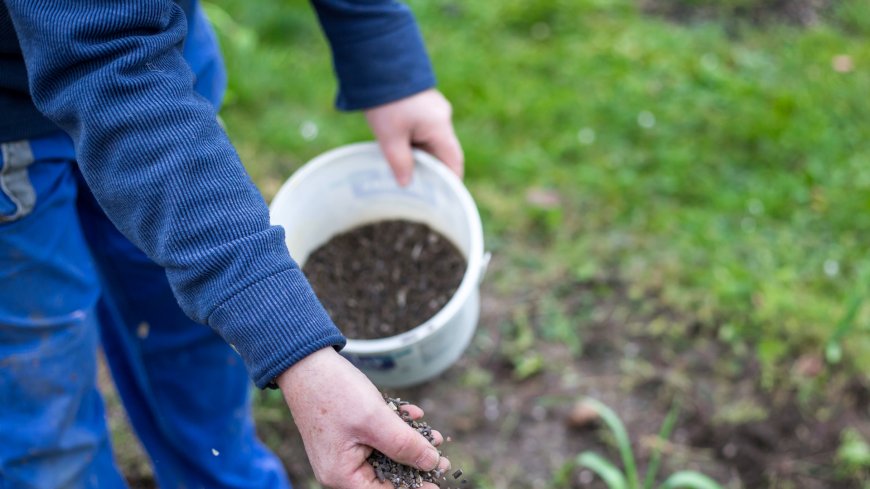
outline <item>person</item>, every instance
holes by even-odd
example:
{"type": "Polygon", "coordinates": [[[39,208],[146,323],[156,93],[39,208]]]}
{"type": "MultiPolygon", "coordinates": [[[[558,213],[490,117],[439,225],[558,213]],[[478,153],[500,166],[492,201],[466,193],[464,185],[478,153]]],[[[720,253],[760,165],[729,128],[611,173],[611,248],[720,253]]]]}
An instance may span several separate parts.
{"type": "MultiPolygon", "coordinates": [[[[280,388],[301,434],[315,476],[327,487],[362,489],[384,488],[364,460],[374,447],[400,462],[426,470],[450,467],[431,444],[394,414],[365,376],[337,353],[346,340],[324,311],[285,245],[282,228],[270,226],[267,206],[250,180],[216,116],[226,79],[215,38],[196,0],[150,0],[63,2],[48,0],[0,0],[0,395],[0,488],[124,487],[125,483],[113,461],[103,404],[96,385],[98,345],[102,348],[132,425],[150,457],[160,488],[289,488],[279,460],[255,437],[249,385],[280,388]]],[[[413,173],[412,145],[429,150],[461,176],[464,158],[452,126],[450,105],[438,91],[418,29],[408,8],[392,0],[312,0],[329,42],[339,83],[336,105],[343,110],[363,110],[399,183],[407,184],[413,173]]],[[[408,406],[411,416],[423,415],[418,406],[408,406]]]]}

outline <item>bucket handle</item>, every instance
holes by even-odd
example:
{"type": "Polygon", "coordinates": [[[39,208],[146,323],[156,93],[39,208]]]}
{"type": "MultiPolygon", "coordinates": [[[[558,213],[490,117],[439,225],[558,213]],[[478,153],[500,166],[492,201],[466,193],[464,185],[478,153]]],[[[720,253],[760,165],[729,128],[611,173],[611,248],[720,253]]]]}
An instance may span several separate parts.
{"type": "Polygon", "coordinates": [[[487,272],[491,259],[491,252],[485,251],[482,257],[480,268],[480,273],[478,282],[479,286],[483,281],[487,272]]]}

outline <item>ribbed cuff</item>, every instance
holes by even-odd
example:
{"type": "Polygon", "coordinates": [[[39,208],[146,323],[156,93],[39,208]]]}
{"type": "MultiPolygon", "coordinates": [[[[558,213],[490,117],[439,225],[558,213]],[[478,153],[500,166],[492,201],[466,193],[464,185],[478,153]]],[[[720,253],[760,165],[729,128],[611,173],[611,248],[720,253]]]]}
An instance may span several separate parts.
{"type": "Polygon", "coordinates": [[[336,108],[346,111],[371,108],[404,98],[434,87],[436,80],[416,22],[409,16],[409,21],[397,29],[367,40],[357,40],[346,45],[336,44],[332,45],[334,62],[339,83],[339,91],[336,101],[336,108]]]}
{"type": "Polygon", "coordinates": [[[237,294],[216,309],[209,318],[208,324],[221,333],[225,340],[233,346],[243,359],[254,382],[260,388],[265,388],[280,374],[306,356],[318,350],[331,346],[340,349],[345,345],[346,340],[324,310],[301,271],[296,267],[268,277],[250,286],[237,294]]]}

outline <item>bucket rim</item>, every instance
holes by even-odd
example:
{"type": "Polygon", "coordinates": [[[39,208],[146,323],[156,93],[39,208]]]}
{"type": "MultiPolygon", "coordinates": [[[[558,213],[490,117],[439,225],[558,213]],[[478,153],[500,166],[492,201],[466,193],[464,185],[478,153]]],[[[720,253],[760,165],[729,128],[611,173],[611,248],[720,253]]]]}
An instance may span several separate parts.
{"type": "MultiPolygon", "coordinates": [[[[463,210],[469,237],[469,245],[466,269],[459,286],[450,299],[438,312],[421,324],[408,331],[390,337],[373,339],[348,339],[342,353],[369,355],[382,354],[415,344],[437,332],[445,326],[451,318],[455,317],[473,294],[477,293],[483,270],[486,266],[484,248],[482,223],[478,209],[470,193],[458,176],[451,172],[445,164],[432,155],[420,149],[414,149],[415,173],[419,165],[432,173],[446,184],[453,196],[458,199],[463,210]]],[[[279,190],[272,201],[273,205],[285,199],[283,195],[289,193],[311,175],[338,160],[342,160],[363,154],[374,155],[387,162],[377,142],[360,142],[346,145],[330,150],[317,156],[298,169],[279,190]]]]}

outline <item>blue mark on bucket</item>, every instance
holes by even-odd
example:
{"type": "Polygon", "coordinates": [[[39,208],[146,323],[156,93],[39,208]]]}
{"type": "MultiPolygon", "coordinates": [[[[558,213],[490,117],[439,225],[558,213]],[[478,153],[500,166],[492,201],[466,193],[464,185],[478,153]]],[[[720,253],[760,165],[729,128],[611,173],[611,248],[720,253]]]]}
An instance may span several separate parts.
{"type": "Polygon", "coordinates": [[[362,370],[375,371],[386,371],[396,369],[398,360],[413,353],[411,348],[405,348],[386,354],[364,355],[360,355],[344,352],[340,353],[350,361],[353,365],[362,370]]]}
{"type": "Polygon", "coordinates": [[[383,195],[400,195],[413,198],[437,206],[437,198],[434,187],[428,185],[422,185],[419,180],[412,180],[411,184],[403,188],[397,187],[392,175],[387,171],[372,169],[352,173],[347,179],[351,186],[353,194],[356,198],[383,195]]]}
{"type": "Polygon", "coordinates": [[[343,354],[354,366],[362,370],[388,371],[394,369],[396,365],[395,359],[391,356],[362,356],[347,354],[343,354]]]}

